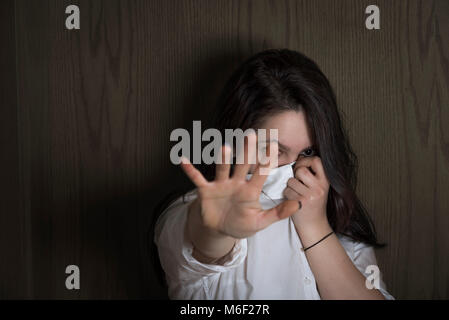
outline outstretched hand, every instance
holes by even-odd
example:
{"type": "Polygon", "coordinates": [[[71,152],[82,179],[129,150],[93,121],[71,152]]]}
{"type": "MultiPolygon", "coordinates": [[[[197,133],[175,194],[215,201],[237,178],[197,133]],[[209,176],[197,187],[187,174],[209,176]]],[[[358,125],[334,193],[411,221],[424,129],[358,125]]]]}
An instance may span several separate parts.
{"type": "MultiPolygon", "coordinates": [[[[272,156],[268,154],[270,161],[265,165],[257,163],[252,177],[246,181],[246,176],[251,168],[248,155],[255,155],[255,135],[249,135],[245,141],[244,156],[245,161],[240,164],[236,164],[232,178],[230,174],[230,166],[231,148],[226,145],[222,147],[222,159],[221,164],[216,164],[216,176],[214,181],[207,181],[204,177],[186,158],[182,158],[181,163],[182,169],[198,189],[198,193],[203,224],[207,227],[220,233],[236,238],[246,238],[280,220],[288,217],[297,211],[299,207],[298,201],[286,200],[270,210],[262,210],[259,200],[263,185],[271,168],[272,156]]],[[[271,150],[272,154],[277,157],[278,147],[276,143],[271,150]]]]}

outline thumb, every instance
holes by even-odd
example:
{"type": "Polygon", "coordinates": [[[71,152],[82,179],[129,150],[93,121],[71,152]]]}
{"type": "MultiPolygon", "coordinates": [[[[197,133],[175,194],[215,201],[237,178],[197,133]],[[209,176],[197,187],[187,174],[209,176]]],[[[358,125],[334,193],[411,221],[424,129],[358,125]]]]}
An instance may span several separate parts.
{"type": "Polygon", "coordinates": [[[292,200],[286,200],[275,207],[271,209],[261,212],[258,223],[258,230],[261,230],[267,227],[273,223],[289,217],[299,209],[299,202],[292,200]]]}

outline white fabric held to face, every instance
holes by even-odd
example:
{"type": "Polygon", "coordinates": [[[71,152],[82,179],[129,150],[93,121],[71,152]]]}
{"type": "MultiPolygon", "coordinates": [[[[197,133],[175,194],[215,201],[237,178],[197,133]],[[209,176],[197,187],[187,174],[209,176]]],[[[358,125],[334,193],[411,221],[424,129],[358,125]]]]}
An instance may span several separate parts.
{"type": "MultiPolygon", "coordinates": [[[[284,199],[283,192],[287,185],[288,180],[294,176],[293,167],[296,162],[294,162],[275,168],[271,169],[270,173],[267,178],[263,186],[263,193],[274,200],[284,199]]],[[[252,174],[248,174],[246,178],[248,181],[252,176],[252,174]]]]}

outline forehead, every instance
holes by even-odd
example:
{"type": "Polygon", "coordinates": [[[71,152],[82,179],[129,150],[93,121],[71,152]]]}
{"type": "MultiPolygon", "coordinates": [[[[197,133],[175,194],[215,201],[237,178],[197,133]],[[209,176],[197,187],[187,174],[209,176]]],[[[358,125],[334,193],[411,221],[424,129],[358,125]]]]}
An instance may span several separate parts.
{"type": "Polygon", "coordinates": [[[264,129],[278,129],[278,137],[279,143],[287,147],[293,151],[298,152],[312,145],[310,130],[307,124],[306,116],[303,111],[285,111],[268,117],[264,120],[259,128],[264,129]]]}

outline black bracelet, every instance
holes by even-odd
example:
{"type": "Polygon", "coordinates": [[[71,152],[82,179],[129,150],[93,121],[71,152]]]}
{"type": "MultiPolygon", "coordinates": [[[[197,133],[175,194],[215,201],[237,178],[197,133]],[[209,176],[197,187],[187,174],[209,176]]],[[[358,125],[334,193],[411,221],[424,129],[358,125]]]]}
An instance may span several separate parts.
{"type": "Polygon", "coordinates": [[[333,232],[333,231],[331,232],[325,236],[320,240],[314,244],[306,248],[301,247],[303,248],[300,249],[304,252],[309,249],[316,245],[328,237],[335,232],[333,232]]]}

